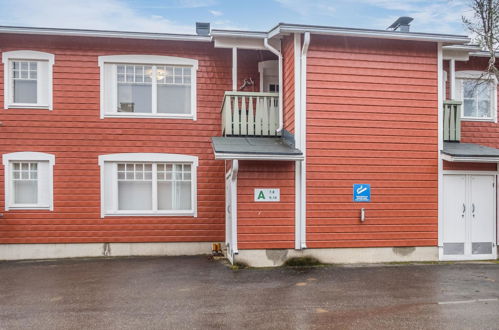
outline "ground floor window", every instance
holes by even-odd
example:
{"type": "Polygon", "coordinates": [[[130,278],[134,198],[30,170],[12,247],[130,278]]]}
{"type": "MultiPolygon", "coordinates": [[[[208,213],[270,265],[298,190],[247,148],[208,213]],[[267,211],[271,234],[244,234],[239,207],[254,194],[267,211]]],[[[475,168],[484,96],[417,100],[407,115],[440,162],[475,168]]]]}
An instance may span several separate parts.
{"type": "Polygon", "coordinates": [[[52,168],[55,162],[55,158],[53,155],[36,152],[16,152],[3,155],[3,163],[5,171],[5,209],[53,209],[53,177],[52,168]]]}
{"type": "Polygon", "coordinates": [[[185,155],[161,154],[115,154],[100,156],[100,162],[102,174],[102,192],[103,200],[102,215],[179,215],[196,216],[196,177],[197,157],[185,155]]]}

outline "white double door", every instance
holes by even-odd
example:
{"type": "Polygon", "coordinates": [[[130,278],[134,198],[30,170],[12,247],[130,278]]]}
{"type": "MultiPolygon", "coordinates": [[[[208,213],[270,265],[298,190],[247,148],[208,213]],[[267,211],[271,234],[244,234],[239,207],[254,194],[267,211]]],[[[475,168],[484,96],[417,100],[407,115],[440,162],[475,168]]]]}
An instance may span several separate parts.
{"type": "Polygon", "coordinates": [[[443,185],[444,194],[443,209],[444,214],[443,229],[443,246],[440,254],[441,260],[466,260],[493,259],[497,258],[496,235],[496,198],[495,175],[490,174],[445,174],[443,185]]]}

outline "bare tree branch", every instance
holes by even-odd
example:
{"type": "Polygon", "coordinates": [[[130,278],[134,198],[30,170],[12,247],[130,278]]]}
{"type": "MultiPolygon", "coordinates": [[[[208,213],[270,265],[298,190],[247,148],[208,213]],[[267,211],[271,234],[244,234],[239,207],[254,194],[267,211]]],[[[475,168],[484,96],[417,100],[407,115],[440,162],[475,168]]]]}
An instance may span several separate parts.
{"type": "Polygon", "coordinates": [[[496,64],[496,53],[499,48],[499,0],[470,0],[470,7],[473,12],[473,18],[468,18],[463,16],[462,20],[467,29],[473,34],[475,42],[479,44],[485,51],[488,51],[490,56],[487,67],[485,69],[489,76],[495,76],[499,81],[499,70],[496,64]]]}

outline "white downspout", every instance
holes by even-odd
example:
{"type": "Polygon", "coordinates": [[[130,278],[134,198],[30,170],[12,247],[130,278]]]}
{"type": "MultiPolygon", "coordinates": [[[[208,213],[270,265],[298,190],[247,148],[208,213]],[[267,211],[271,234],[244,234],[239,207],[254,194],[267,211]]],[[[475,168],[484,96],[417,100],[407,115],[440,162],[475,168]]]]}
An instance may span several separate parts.
{"type": "Polygon", "coordinates": [[[237,158],[232,161],[231,172],[231,178],[230,176],[231,184],[231,222],[232,228],[231,232],[232,236],[231,238],[232,248],[231,246],[233,255],[238,255],[237,226],[237,179],[239,166],[237,158]]]}
{"type": "Polygon", "coordinates": [[[278,56],[278,67],[279,77],[278,81],[279,85],[278,100],[278,117],[279,124],[277,130],[278,134],[279,133],[283,130],[283,72],[282,70],[283,66],[283,62],[282,53],[268,43],[268,38],[264,38],[264,45],[266,49],[267,49],[277,56],[278,56]]]}
{"type": "Polygon", "coordinates": [[[301,115],[300,126],[301,150],[304,157],[301,167],[301,205],[300,212],[301,210],[300,219],[301,217],[300,226],[300,236],[301,240],[300,245],[301,249],[306,249],[306,196],[307,192],[306,181],[306,153],[307,149],[306,140],[306,123],[307,101],[307,55],[310,42],[310,32],[304,32],[304,39],[301,54],[301,67],[300,74],[301,72],[300,93],[300,117],[301,115]]]}
{"type": "Polygon", "coordinates": [[[441,152],[443,149],[443,110],[444,92],[443,65],[442,44],[438,42],[437,51],[437,94],[438,104],[437,108],[438,114],[438,148],[437,152],[438,166],[438,208],[438,239],[439,259],[442,259],[443,253],[442,249],[443,247],[443,218],[444,214],[443,205],[443,162],[441,152]]]}

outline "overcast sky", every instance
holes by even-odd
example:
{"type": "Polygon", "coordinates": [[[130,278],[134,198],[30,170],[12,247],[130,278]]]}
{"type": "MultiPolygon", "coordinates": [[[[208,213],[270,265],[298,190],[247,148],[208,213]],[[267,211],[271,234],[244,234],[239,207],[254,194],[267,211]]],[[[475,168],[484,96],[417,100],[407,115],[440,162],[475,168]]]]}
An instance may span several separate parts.
{"type": "Polygon", "coordinates": [[[461,15],[469,15],[468,0],[338,0],[332,1],[318,0],[143,0],[0,0],[0,25],[17,26],[73,28],[180,33],[194,33],[194,26],[196,21],[210,22],[214,28],[267,31],[279,22],[366,28],[384,29],[399,16],[410,16],[416,18],[412,24],[412,31],[461,34],[466,33],[461,22],[461,15]]]}

